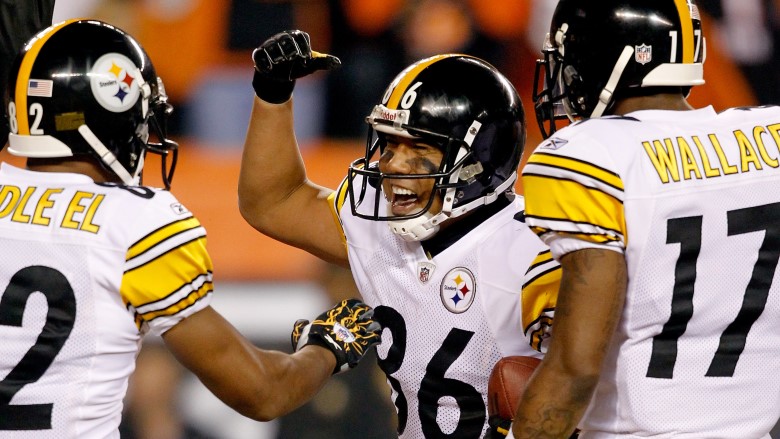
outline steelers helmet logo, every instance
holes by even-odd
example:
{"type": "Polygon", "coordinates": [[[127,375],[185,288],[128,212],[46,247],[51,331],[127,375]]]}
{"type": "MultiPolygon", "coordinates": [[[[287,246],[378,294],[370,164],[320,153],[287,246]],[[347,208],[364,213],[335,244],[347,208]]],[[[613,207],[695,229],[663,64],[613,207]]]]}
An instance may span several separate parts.
{"type": "Polygon", "coordinates": [[[108,111],[120,113],[132,108],[139,99],[142,79],[140,69],[127,57],[117,53],[109,53],[100,57],[95,63],[90,73],[90,80],[92,92],[99,104],[108,111]]]}
{"type": "Polygon", "coordinates": [[[440,297],[442,302],[446,309],[453,313],[459,314],[468,310],[473,303],[476,293],[476,284],[472,272],[465,268],[459,267],[451,270],[445,275],[440,288],[440,297]]]}

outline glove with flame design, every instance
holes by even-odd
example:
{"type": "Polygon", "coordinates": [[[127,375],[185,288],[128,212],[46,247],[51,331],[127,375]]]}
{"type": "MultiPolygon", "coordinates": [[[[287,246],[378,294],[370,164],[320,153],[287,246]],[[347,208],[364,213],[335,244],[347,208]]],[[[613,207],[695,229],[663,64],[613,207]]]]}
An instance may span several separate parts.
{"type": "Polygon", "coordinates": [[[319,315],[313,322],[303,319],[296,321],[291,336],[293,350],[297,351],[309,344],[325,347],[333,352],[336,358],[336,366],[333,372],[335,374],[355,367],[371,347],[380,342],[382,329],[379,323],[373,320],[373,309],[357,299],[348,299],[319,315]]]}

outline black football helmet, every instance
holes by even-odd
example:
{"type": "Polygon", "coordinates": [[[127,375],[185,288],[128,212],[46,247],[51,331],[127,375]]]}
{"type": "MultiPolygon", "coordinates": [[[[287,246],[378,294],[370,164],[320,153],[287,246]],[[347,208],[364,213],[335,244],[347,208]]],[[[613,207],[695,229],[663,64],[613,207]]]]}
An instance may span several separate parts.
{"type": "Polygon", "coordinates": [[[706,52],[699,12],[694,0],[560,0],[554,13],[549,31],[542,50],[545,59],[538,60],[534,84],[534,98],[537,121],[545,138],[550,136],[556,129],[556,119],[569,119],[598,117],[608,113],[617,98],[654,92],[643,87],[677,87],[687,94],[692,86],[703,84],[703,64],[706,52]]]}
{"type": "Polygon", "coordinates": [[[21,50],[12,68],[5,108],[10,125],[9,152],[14,155],[32,158],[46,158],[90,155],[127,185],[139,185],[146,151],[162,154],[162,177],[166,189],[170,188],[177,157],[178,145],[166,137],[166,119],[172,111],[161,80],[157,76],[151,61],[138,42],[122,30],[100,21],[80,19],[58,23],[38,33],[21,50]],[[149,142],[150,132],[157,138],[158,143],[149,142]],[[171,155],[169,167],[166,159],[171,155]]]}
{"type": "Polygon", "coordinates": [[[435,234],[442,222],[494,201],[504,193],[512,195],[525,140],[524,109],[514,86],[490,64],[476,57],[454,54],[444,54],[421,60],[404,69],[390,84],[381,101],[366,119],[369,127],[365,156],[354,161],[349,167],[348,192],[353,214],[362,218],[389,222],[391,229],[406,240],[424,240],[435,234]],[[384,149],[387,134],[406,137],[439,147],[443,153],[442,164],[436,173],[406,175],[381,173],[376,163],[370,163],[374,154],[384,149]],[[398,179],[419,178],[435,178],[435,191],[442,195],[442,212],[428,213],[433,201],[432,196],[425,208],[415,214],[403,216],[389,216],[382,205],[381,181],[388,178],[398,179]],[[365,197],[366,184],[377,185],[376,195],[368,206],[361,207],[365,197]],[[363,176],[362,185],[357,185],[355,179],[358,175],[363,176]]]}

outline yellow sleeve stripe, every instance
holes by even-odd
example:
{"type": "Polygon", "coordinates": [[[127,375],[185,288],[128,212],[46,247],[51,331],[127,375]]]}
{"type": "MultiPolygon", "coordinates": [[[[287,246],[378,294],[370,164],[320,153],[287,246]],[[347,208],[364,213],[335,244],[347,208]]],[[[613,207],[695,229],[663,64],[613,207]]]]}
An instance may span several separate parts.
{"type": "Polygon", "coordinates": [[[156,312],[140,313],[142,319],[147,322],[162,316],[172,316],[181,312],[192,306],[197,302],[213,292],[213,284],[210,282],[203,284],[200,288],[191,292],[184,298],[167,308],[156,312]]]}
{"type": "Polygon", "coordinates": [[[164,294],[159,298],[143,304],[136,304],[134,307],[138,313],[143,314],[164,310],[179,302],[188,296],[194,291],[200,290],[205,285],[213,285],[213,272],[208,272],[199,275],[184,283],[174,290],[166,294],[164,294]]]}
{"type": "MultiPolygon", "coordinates": [[[[177,271],[176,269],[180,267],[196,267],[198,272],[206,272],[200,268],[206,268],[211,269],[211,260],[209,255],[205,252],[206,240],[203,236],[195,239],[191,240],[171,249],[142,264],[125,271],[125,277],[138,275],[139,276],[144,276],[148,273],[153,276],[164,277],[170,271],[177,271]]],[[[152,277],[150,281],[154,282],[152,277]]]]}
{"type": "Polygon", "coordinates": [[[348,191],[348,176],[342,182],[337,190],[331,193],[328,197],[329,204],[333,218],[339,229],[341,240],[345,247],[347,246],[345,233],[342,226],[340,212],[344,205],[348,191]]]}
{"type": "Polygon", "coordinates": [[[605,242],[620,240],[625,235],[616,230],[605,229],[596,225],[584,223],[577,223],[569,221],[549,218],[527,216],[526,220],[533,232],[540,236],[548,232],[553,231],[557,233],[585,237],[594,237],[587,240],[603,238],[605,242]]]}
{"type": "Polygon", "coordinates": [[[532,348],[540,352],[545,352],[545,341],[550,338],[553,324],[554,317],[553,316],[554,310],[550,309],[541,314],[533,323],[526,328],[525,332],[530,342],[532,348]]]}
{"type": "Polygon", "coordinates": [[[561,279],[562,270],[556,269],[548,272],[544,275],[539,277],[536,281],[523,287],[522,294],[522,300],[523,326],[526,332],[540,319],[542,315],[555,309],[557,302],[557,297],[561,279]]]}
{"type": "Polygon", "coordinates": [[[134,322],[139,331],[142,329],[144,321],[143,320],[138,313],[133,312],[134,318],[134,322]]]}
{"type": "Polygon", "coordinates": [[[337,190],[331,193],[328,198],[334,213],[338,217],[340,217],[340,213],[346,201],[348,194],[348,176],[340,184],[337,190]]]}
{"type": "Polygon", "coordinates": [[[143,323],[164,315],[171,316],[185,310],[213,291],[213,274],[209,272],[200,275],[171,293],[165,295],[161,299],[155,300],[146,304],[135,306],[127,300],[127,297],[123,296],[126,306],[134,315],[135,323],[139,329],[142,327],[143,323]]]}
{"type": "Polygon", "coordinates": [[[587,233],[565,232],[560,231],[553,228],[547,228],[535,226],[531,226],[531,230],[540,237],[553,230],[554,230],[556,234],[589,242],[600,244],[607,244],[613,242],[624,242],[624,235],[610,234],[602,232],[596,233],[587,233]]]}
{"type": "Polygon", "coordinates": [[[553,273],[557,270],[560,270],[560,266],[555,260],[550,260],[540,265],[532,266],[526,274],[526,279],[523,285],[523,288],[528,288],[533,284],[538,281],[545,282],[542,278],[551,274],[556,275],[553,273]]]}
{"type": "Polygon", "coordinates": [[[625,216],[622,201],[598,190],[586,187],[576,182],[533,176],[525,176],[523,181],[526,193],[545,194],[537,197],[526,198],[526,217],[531,225],[540,226],[531,219],[558,221],[569,225],[563,229],[552,228],[556,231],[597,233],[598,231],[586,226],[595,226],[598,230],[611,231],[624,236],[626,231],[625,216]]]}
{"type": "MultiPolygon", "coordinates": [[[[167,242],[165,246],[159,245],[149,252],[144,253],[133,259],[128,259],[125,268],[125,274],[144,267],[155,262],[158,259],[180,252],[186,253],[189,249],[191,244],[196,243],[203,247],[205,253],[205,246],[206,238],[204,234],[200,233],[191,233],[179,235],[177,240],[173,242],[167,242]]],[[[207,253],[205,256],[210,262],[210,257],[207,253]]]]}
{"type": "Polygon", "coordinates": [[[532,271],[537,267],[546,263],[553,260],[552,254],[550,250],[546,250],[539,253],[534,259],[527,272],[528,274],[532,271]]]}
{"type": "Polygon", "coordinates": [[[126,271],[122,279],[121,291],[123,299],[137,308],[156,302],[169,296],[171,291],[179,291],[183,285],[189,285],[196,279],[213,271],[213,265],[205,247],[205,239],[197,239],[170,251],[151,261],[134,269],[126,271]]]}
{"type": "Polygon", "coordinates": [[[532,348],[542,353],[543,342],[549,337],[553,314],[556,306],[562,271],[560,265],[553,259],[549,250],[539,253],[526,274],[526,279],[522,288],[521,302],[523,328],[532,348]]]}
{"type": "MultiPolygon", "coordinates": [[[[623,183],[620,176],[603,168],[581,160],[544,153],[535,152],[528,161],[528,165],[535,165],[562,170],[585,176],[622,192],[624,190],[623,183]]],[[[551,176],[565,178],[564,174],[551,172],[551,176]]]]}
{"type": "Polygon", "coordinates": [[[128,260],[132,259],[146,252],[150,249],[164,241],[176,235],[201,226],[196,217],[191,217],[179,220],[165,225],[150,233],[133,244],[128,251],[126,258],[128,260]]]}

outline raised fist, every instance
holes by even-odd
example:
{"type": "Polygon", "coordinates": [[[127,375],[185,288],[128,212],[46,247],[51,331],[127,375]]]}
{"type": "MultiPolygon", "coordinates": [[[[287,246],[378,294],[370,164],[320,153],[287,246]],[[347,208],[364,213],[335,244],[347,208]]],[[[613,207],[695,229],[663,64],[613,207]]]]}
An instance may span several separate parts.
{"type": "Polygon", "coordinates": [[[325,347],[333,352],[336,358],[336,364],[333,373],[338,373],[355,367],[367,352],[370,347],[380,342],[381,336],[381,325],[373,320],[373,309],[356,299],[348,299],[321,314],[312,322],[303,319],[295,322],[291,338],[293,350],[297,351],[309,344],[325,347]]]}
{"type": "Polygon", "coordinates": [[[253,51],[252,56],[255,68],[253,86],[258,97],[268,102],[275,103],[282,103],[288,100],[291,96],[296,79],[306,76],[318,70],[329,70],[339,66],[342,62],[336,57],[311,50],[310,38],[307,33],[299,30],[289,30],[277,34],[268,39],[253,51]]]}

